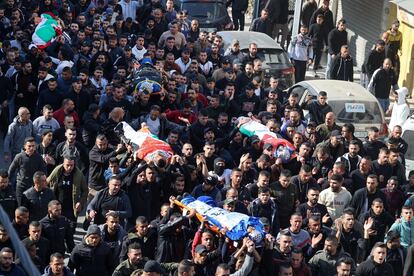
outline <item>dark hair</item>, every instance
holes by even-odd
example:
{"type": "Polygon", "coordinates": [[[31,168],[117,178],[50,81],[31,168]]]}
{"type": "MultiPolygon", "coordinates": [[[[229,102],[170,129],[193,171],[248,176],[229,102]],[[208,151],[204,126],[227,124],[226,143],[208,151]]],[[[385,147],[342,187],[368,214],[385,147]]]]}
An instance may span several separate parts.
{"type": "Polygon", "coordinates": [[[375,198],[372,202],[371,206],[372,204],[373,206],[375,202],[376,203],[384,204],[383,200],[380,198],[375,198]]]}
{"type": "Polygon", "coordinates": [[[133,243],[129,244],[128,247],[128,251],[133,250],[139,250],[143,247],[140,246],[142,245],[136,242],[133,243]]]}
{"type": "Polygon", "coordinates": [[[48,204],[48,208],[52,207],[53,206],[58,206],[62,204],[57,200],[51,200],[48,204]]]}
{"type": "Polygon", "coordinates": [[[50,262],[52,262],[54,258],[55,259],[64,259],[63,255],[60,253],[57,252],[50,255],[50,262]]]}
{"type": "Polygon", "coordinates": [[[335,235],[328,235],[325,240],[326,241],[330,241],[336,244],[336,245],[338,244],[338,240],[335,235]]]}
{"type": "Polygon", "coordinates": [[[33,175],[33,182],[38,181],[42,178],[40,177],[46,176],[46,174],[42,171],[36,171],[33,175]]]}
{"type": "Polygon", "coordinates": [[[378,181],[378,176],[374,174],[370,174],[366,177],[368,178],[375,179],[378,181]]]}
{"type": "Polygon", "coordinates": [[[24,144],[35,142],[35,138],[33,137],[26,137],[24,141],[24,144]]]}
{"type": "Polygon", "coordinates": [[[373,126],[374,127],[370,127],[368,130],[368,132],[379,132],[379,129],[377,127],[373,126]]]}
{"type": "Polygon", "coordinates": [[[265,187],[259,187],[258,192],[258,194],[265,193],[270,193],[270,191],[269,187],[263,186],[265,187]]]}
{"type": "Polygon", "coordinates": [[[351,265],[352,267],[353,263],[354,263],[352,258],[347,256],[346,256],[339,258],[336,262],[335,266],[337,267],[339,266],[343,263],[347,265],[351,265]]]}
{"type": "Polygon", "coordinates": [[[353,124],[351,123],[346,123],[342,126],[344,127],[350,132],[353,134],[354,134],[355,130],[355,128],[353,124]]]}
{"type": "Polygon", "coordinates": [[[33,227],[37,227],[35,228],[39,227],[42,227],[41,223],[38,221],[31,221],[29,225],[30,228],[30,226],[33,227]]]}
{"type": "Polygon", "coordinates": [[[183,259],[179,264],[177,270],[178,273],[184,273],[184,272],[188,273],[190,272],[192,267],[194,267],[194,263],[191,261],[187,259],[183,259]]]}
{"type": "Polygon", "coordinates": [[[311,172],[312,170],[311,166],[307,164],[303,164],[301,167],[300,171],[303,171],[307,173],[311,172]]]}
{"type": "Polygon", "coordinates": [[[0,177],[4,178],[8,178],[9,174],[8,176],[8,171],[4,169],[0,169],[0,177]]]}
{"type": "Polygon", "coordinates": [[[135,222],[137,226],[137,224],[148,224],[148,219],[144,216],[138,216],[135,222]]]}
{"type": "Polygon", "coordinates": [[[218,265],[217,268],[218,269],[226,270],[230,270],[230,266],[226,263],[222,263],[218,265]]]}
{"type": "Polygon", "coordinates": [[[345,24],[347,23],[345,19],[343,18],[341,18],[338,22],[338,24],[342,24],[340,23],[345,24]]]}
{"type": "Polygon", "coordinates": [[[344,214],[342,215],[353,215],[351,216],[355,217],[355,209],[351,207],[348,207],[344,209],[342,213],[344,214]]]}
{"type": "Polygon", "coordinates": [[[334,174],[331,176],[331,180],[337,181],[342,183],[343,181],[343,176],[338,174],[334,174]]]}
{"type": "Polygon", "coordinates": [[[291,171],[287,169],[283,169],[282,171],[281,169],[280,176],[288,177],[291,177],[292,176],[291,171]]]}

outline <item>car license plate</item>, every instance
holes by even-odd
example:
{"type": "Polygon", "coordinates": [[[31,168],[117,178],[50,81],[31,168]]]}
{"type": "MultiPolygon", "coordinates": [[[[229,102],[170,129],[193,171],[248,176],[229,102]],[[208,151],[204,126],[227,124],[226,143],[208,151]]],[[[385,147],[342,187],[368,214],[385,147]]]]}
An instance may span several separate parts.
{"type": "Polygon", "coordinates": [[[354,136],[356,136],[358,138],[363,138],[367,137],[368,132],[366,131],[356,131],[354,132],[354,136]]]}
{"type": "Polygon", "coordinates": [[[346,112],[351,113],[365,113],[365,104],[361,103],[345,103],[345,108],[346,112]]]}

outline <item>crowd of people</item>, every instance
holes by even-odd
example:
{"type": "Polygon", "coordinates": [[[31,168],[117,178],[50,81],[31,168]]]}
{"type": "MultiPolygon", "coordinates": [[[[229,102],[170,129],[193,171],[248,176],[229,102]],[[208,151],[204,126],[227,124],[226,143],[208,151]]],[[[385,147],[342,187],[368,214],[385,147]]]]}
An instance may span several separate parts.
{"type": "MultiPolygon", "coordinates": [[[[0,130],[4,136],[4,158],[8,168],[0,169],[0,203],[33,263],[43,275],[115,276],[128,275],[238,275],[296,275],[359,275],[413,275],[414,233],[414,170],[406,177],[405,160],[408,144],[402,138],[401,126],[395,125],[386,137],[375,127],[371,127],[365,140],[354,137],[355,127],[350,123],[338,125],[326,92],[321,91],[316,99],[308,98],[299,105],[299,94],[282,92],[277,76],[265,79],[257,43],[251,43],[247,54],[241,53],[239,41],[234,40],[229,49],[224,49],[220,35],[200,30],[198,20],[189,21],[187,12],[178,10],[173,1],[96,0],[7,0],[0,8],[0,130]],[[261,242],[245,238],[235,241],[226,236],[227,229],[214,230],[207,219],[198,220],[195,210],[182,211],[176,201],[187,194],[211,197],[217,207],[259,218],[266,234],[261,242]],[[119,135],[115,128],[122,121],[128,122],[135,131],[144,126],[153,134],[170,145],[174,155],[169,159],[139,160],[135,147],[119,135]],[[295,149],[288,159],[276,157],[274,145],[241,133],[240,129],[249,119],[265,125],[276,137],[289,141],[295,149]],[[57,37],[44,50],[30,42],[40,14],[52,14],[66,33],[57,37]],[[162,77],[162,90],[158,93],[135,89],[133,75],[143,60],[152,64],[162,77]],[[75,240],[75,232],[82,227],[86,232],[80,240],[75,240]],[[305,122],[304,111],[309,113],[310,119],[305,122]]],[[[327,76],[352,81],[352,66],[343,54],[348,53],[344,20],[340,20],[335,28],[327,0],[319,8],[310,0],[305,4],[301,32],[285,45],[295,65],[297,82],[302,79],[309,63],[318,69],[323,47],[329,46],[327,76]]],[[[376,93],[385,111],[391,86],[390,73],[377,73],[383,62],[389,70],[396,61],[379,54],[388,42],[379,40],[369,59],[366,68],[376,93]]],[[[3,222],[0,226],[0,275],[19,276],[29,272],[16,252],[17,244],[3,222]]],[[[287,27],[283,20],[272,20],[271,25],[261,22],[276,11],[271,0],[252,25],[253,31],[263,31],[274,36],[287,27]]],[[[247,4],[232,0],[234,20],[243,25],[247,4]]],[[[388,34],[394,44],[399,33],[395,22],[388,34]]]]}

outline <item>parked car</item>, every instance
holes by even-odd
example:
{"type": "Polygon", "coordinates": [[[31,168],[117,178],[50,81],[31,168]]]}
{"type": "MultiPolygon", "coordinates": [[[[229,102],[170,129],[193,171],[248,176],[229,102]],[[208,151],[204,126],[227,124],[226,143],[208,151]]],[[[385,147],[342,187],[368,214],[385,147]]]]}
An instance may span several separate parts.
{"type": "Polygon", "coordinates": [[[225,0],[174,0],[175,5],[178,6],[178,10],[186,10],[188,15],[188,20],[197,19],[199,22],[199,26],[201,30],[205,30],[210,32],[214,31],[229,30],[233,29],[233,24],[231,19],[228,13],[225,0]]]}
{"type": "MultiPolygon", "coordinates": [[[[288,89],[288,93],[298,93],[301,105],[306,99],[307,95],[312,95],[312,99],[316,99],[319,91],[327,91],[327,102],[332,107],[333,111],[336,115],[336,120],[337,124],[352,123],[355,127],[355,136],[359,138],[366,138],[369,127],[376,126],[380,131],[380,137],[385,138],[388,133],[388,129],[383,110],[380,106],[378,100],[368,91],[360,85],[356,83],[336,80],[312,80],[300,82],[288,89]]],[[[305,120],[309,120],[309,114],[304,110],[305,120]]]]}
{"type": "Polygon", "coordinates": [[[290,87],[294,82],[294,68],[289,59],[287,54],[276,41],[264,33],[244,31],[224,31],[216,33],[223,38],[224,50],[231,46],[231,42],[235,39],[239,41],[240,49],[244,54],[248,54],[249,43],[256,42],[258,49],[257,56],[264,62],[262,67],[264,71],[266,80],[273,76],[279,78],[279,86],[284,89],[290,87]]]}

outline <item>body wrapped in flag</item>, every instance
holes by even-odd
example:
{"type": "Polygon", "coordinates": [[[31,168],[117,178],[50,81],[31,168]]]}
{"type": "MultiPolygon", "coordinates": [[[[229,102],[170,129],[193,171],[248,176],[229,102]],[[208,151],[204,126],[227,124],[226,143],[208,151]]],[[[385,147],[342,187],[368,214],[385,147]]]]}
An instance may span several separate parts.
{"type": "Polygon", "coordinates": [[[260,139],[262,147],[266,143],[272,144],[274,149],[273,153],[275,157],[281,159],[282,163],[286,163],[296,156],[294,146],[287,140],[282,138],[278,138],[276,134],[272,132],[264,125],[253,120],[251,120],[240,127],[240,132],[245,135],[249,137],[255,135],[260,139]]]}
{"type": "Polygon", "coordinates": [[[40,21],[37,25],[35,30],[32,36],[32,42],[40,49],[44,49],[50,45],[54,40],[58,36],[62,34],[62,28],[57,20],[53,14],[43,13],[40,17],[40,21]]]}
{"type": "Polygon", "coordinates": [[[115,132],[120,136],[124,143],[131,144],[134,149],[137,158],[144,160],[148,162],[153,162],[163,160],[167,163],[172,156],[173,155],[173,151],[168,143],[158,139],[158,137],[150,133],[149,129],[144,124],[139,131],[135,131],[128,123],[124,122],[120,122],[115,129],[115,132]]]}
{"type": "Polygon", "coordinates": [[[214,200],[210,197],[206,196],[202,196],[196,199],[189,194],[180,200],[175,202],[178,206],[184,209],[194,209],[197,213],[197,217],[200,221],[205,217],[208,221],[210,228],[214,231],[220,231],[226,228],[226,236],[230,239],[236,241],[241,239],[247,236],[255,242],[256,246],[262,245],[263,239],[265,237],[263,224],[260,222],[259,218],[251,217],[241,213],[235,212],[230,212],[216,206],[214,200]]]}

